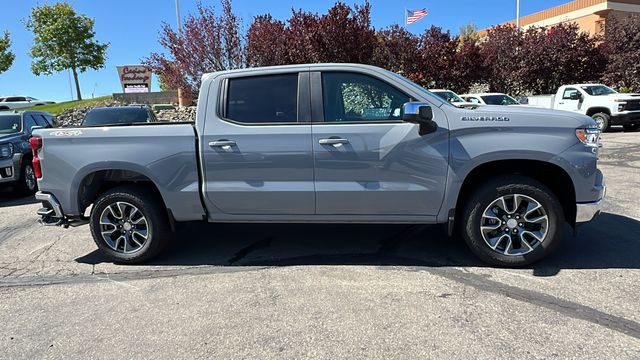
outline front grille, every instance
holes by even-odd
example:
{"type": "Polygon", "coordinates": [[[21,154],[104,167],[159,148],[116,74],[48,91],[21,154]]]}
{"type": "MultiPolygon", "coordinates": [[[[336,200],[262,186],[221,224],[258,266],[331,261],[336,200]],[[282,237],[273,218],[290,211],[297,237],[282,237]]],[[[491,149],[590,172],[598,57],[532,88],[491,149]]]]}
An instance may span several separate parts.
{"type": "Polygon", "coordinates": [[[627,101],[627,103],[624,109],[626,111],[636,111],[640,110],[640,100],[634,100],[630,101],[627,101]]]}

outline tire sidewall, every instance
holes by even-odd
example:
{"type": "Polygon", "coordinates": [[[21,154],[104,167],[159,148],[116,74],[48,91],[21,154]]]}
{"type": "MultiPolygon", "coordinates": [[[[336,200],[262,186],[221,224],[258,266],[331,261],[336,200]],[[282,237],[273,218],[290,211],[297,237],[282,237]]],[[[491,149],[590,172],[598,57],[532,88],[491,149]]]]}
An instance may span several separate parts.
{"type": "Polygon", "coordinates": [[[465,217],[468,221],[464,227],[464,234],[465,240],[472,251],[484,261],[496,266],[525,266],[533,263],[543,258],[555,249],[561,240],[564,221],[563,212],[559,202],[553,193],[543,185],[531,179],[516,177],[511,180],[496,180],[488,183],[474,196],[465,212],[465,217]],[[504,255],[490,248],[483,238],[480,228],[483,213],[490,204],[500,197],[511,194],[520,194],[528,196],[539,202],[545,210],[549,220],[547,237],[532,251],[523,255],[504,255]]]}

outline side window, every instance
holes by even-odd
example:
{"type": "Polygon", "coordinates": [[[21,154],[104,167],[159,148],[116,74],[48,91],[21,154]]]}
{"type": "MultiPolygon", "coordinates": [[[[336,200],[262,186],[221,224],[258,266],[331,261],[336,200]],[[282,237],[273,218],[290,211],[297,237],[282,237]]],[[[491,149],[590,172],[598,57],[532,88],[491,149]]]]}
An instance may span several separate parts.
{"type": "Polygon", "coordinates": [[[45,127],[45,128],[49,126],[48,122],[42,116],[38,114],[33,114],[35,115],[31,115],[38,126],[45,127]]]}
{"type": "Polygon", "coordinates": [[[297,123],[297,107],[298,73],[269,75],[228,79],[225,118],[235,121],[245,123],[297,123]]]}
{"type": "Polygon", "coordinates": [[[24,97],[9,97],[5,100],[8,102],[21,102],[26,101],[24,97]]]}
{"type": "Polygon", "coordinates": [[[574,94],[578,93],[578,90],[574,88],[566,88],[564,91],[562,99],[571,99],[571,96],[574,94]]]}
{"type": "Polygon", "coordinates": [[[23,128],[25,133],[31,134],[32,130],[31,130],[33,126],[38,126],[38,125],[31,115],[25,115],[23,116],[24,122],[24,126],[23,128]]]}
{"type": "Polygon", "coordinates": [[[410,100],[409,96],[385,82],[363,74],[339,72],[328,72],[322,74],[324,122],[378,121],[399,120],[402,105],[410,100]]]}
{"type": "Polygon", "coordinates": [[[471,103],[477,104],[481,104],[480,103],[479,99],[478,99],[474,97],[467,97],[469,98],[465,99],[471,103]]]}
{"type": "Polygon", "coordinates": [[[44,119],[47,125],[45,126],[49,127],[52,127],[53,125],[53,117],[48,115],[41,115],[43,114],[39,115],[44,119]]]}

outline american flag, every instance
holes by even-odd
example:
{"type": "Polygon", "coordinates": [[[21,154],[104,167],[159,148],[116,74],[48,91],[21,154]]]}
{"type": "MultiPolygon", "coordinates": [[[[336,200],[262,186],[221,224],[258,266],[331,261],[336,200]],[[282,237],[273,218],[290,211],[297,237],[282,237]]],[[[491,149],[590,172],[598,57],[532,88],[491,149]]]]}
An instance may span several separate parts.
{"type": "Polygon", "coordinates": [[[405,10],[407,11],[406,16],[406,25],[408,25],[416,22],[428,14],[428,10],[425,8],[417,10],[405,10]]]}

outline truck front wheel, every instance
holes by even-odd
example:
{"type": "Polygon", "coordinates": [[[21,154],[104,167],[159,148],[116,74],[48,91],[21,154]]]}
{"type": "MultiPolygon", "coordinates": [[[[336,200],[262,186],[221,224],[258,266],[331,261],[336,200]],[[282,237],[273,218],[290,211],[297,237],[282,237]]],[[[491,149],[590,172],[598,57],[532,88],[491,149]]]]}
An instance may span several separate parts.
{"type": "Polygon", "coordinates": [[[610,117],[608,114],[600,112],[601,113],[596,113],[591,116],[596,122],[597,125],[599,129],[603,132],[608,131],[610,127],[610,117]]]}
{"type": "Polygon", "coordinates": [[[96,244],[106,257],[114,262],[132,264],[144,262],[151,259],[160,253],[166,246],[171,236],[171,230],[168,217],[163,203],[156,194],[143,186],[127,185],[114,188],[101,195],[95,202],[90,215],[90,226],[92,235],[96,244]]]}
{"type": "Polygon", "coordinates": [[[462,232],[467,244],[474,254],[487,263],[499,266],[526,266],[541,259],[553,251],[561,241],[564,216],[560,202],[550,189],[539,182],[527,177],[514,175],[495,178],[484,183],[473,193],[466,203],[463,216],[466,222],[462,224],[462,232]]]}

